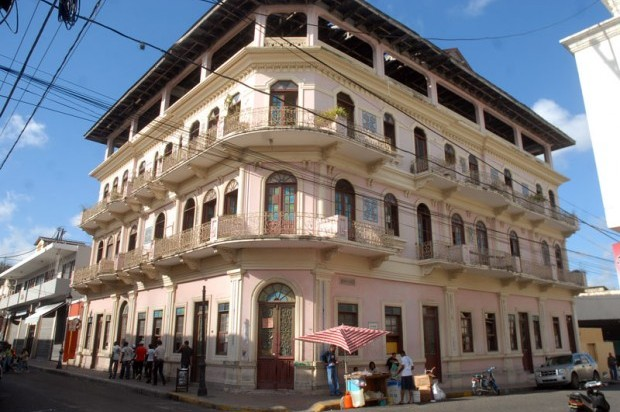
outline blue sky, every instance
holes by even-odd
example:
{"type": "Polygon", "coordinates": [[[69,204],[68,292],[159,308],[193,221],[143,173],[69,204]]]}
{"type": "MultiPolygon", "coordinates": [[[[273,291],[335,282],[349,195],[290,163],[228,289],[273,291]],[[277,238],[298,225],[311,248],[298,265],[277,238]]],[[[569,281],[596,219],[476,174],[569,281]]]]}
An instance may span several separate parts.
{"type": "MultiPolygon", "coordinates": [[[[605,229],[605,221],[574,57],[560,44],[560,40],[610,17],[609,13],[599,0],[370,0],[372,5],[443,48],[458,47],[473,69],[565,131],[577,141],[577,146],[554,153],[555,167],[570,179],[559,191],[559,204],[586,222],[568,242],[570,268],[587,270],[589,284],[618,288],[610,245],[620,236],[607,236],[589,226],[605,229]]],[[[104,146],[84,140],[83,135],[103,113],[102,107],[112,104],[159,58],[160,53],[147,47],[143,50],[136,43],[95,25],[88,28],[62,72],[56,84],[90,99],[94,104],[77,104],[62,90],[53,90],[44,101],[0,171],[0,261],[15,262],[13,256],[29,251],[38,236],[52,236],[59,225],[67,230],[65,238],[90,242],[89,236],[77,227],[82,209],[97,202],[98,184],[89,174],[104,158],[104,146]]],[[[211,2],[202,0],[178,0],[174,2],[159,0],[106,0],[94,19],[132,37],[166,49],[211,7],[211,2]]],[[[0,27],[0,104],[4,105],[16,79],[3,68],[20,70],[49,9],[46,3],[30,0],[16,0],[17,7],[0,27]]],[[[69,31],[54,12],[28,62],[27,75],[50,81],[84,24],[80,20],[69,31]]],[[[0,164],[7,155],[43,90],[41,85],[22,79],[0,119],[0,164]]],[[[82,0],[80,14],[90,16],[96,0],[82,0]]]]}

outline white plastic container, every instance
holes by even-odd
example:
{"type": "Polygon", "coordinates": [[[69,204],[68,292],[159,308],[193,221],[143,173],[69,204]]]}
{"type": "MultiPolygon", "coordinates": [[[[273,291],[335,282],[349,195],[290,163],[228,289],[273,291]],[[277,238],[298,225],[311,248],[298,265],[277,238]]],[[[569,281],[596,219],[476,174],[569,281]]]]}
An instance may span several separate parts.
{"type": "Polygon", "coordinates": [[[397,404],[400,402],[401,390],[401,385],[400,381],[391,379],[387,381],[387,390],[388,402],[391,404],[397,404]]]}
{"type": "Polygon", "coordinates": [[[357,408],[365,405],[365,401],[364,396],[363,389],[361,389],[357,391],[351,391],[349,392],[351,396],[352,400],[353,407],[357,408]]]}

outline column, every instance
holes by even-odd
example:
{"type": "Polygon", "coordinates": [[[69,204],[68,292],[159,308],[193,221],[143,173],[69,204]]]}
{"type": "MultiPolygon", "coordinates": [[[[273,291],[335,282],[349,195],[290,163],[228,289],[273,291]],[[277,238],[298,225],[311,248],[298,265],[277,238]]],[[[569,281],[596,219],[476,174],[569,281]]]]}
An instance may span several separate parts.
{"type": "Polygon", "coordinates": [[[447,323],[446,331],[448,356],[453,357],[458,356],[460,352],[459,347],[458,331],[460,330],[457,323],[457,312],[456,308],[455,295],[458,289],[454,287],[444,287],[446,315],[446,325],[447,323]]]}
{"type": "Polygon", "coordinates": [[[255,23],[254,39],[251,46],[258,47],[263,47],[265,38],[265,30],[267,23],[267,16],[264,14],[255,14],[255,19],[256,25],[255,23]]]}
{"type": "MultiPolygon", "coordinates": [[[[302,335],[308,333],[320,331],[336,325],[332,324],[332,320],[334,315],[332,310],[333,304],[331,288],[331,283],[335,273],[331,270],[319,269],[314,270],[315,282],[315,289],[314,298],[315,302],[314,309],[314,323],[311,330],[301,330],[298,332],[302,335]]],[[[311,347],[313,352],[306,354],[301,350],[303,346],[300,340],[297,349],[302,356],[299,360],[311,360],[318,361],[322,350],[322,345],[312,345],[311,347]]]]}
{"type": "Polygon", "coordinates": [[[163,340],[164,348],[166,349],[165,360],[168,360],[170,354],[174,352],[173,343],[174,345],[174,322],[176,317],[175,314],[175,294],[177,286],[175,285],[167,285],[163,287],[166,292],[166,307],[164,310],[164,321],[162,326],[163,332],[163,340]]]}
{"type": "Polygon", "coordinates": [[[318,15],[315,8],[308,9],[307,18],[307,38],[308,46],[313,46],[317,44],[319,39],[318,32],[318,15]]]}
{"type": "Polygon", "coordinates": [[[550,352],[549,341],[549,335],[548,331],[552,333],[552,328],[547,329],[547,324],[549,324],[547,317],[547,308],[546,310],[547,299],[544,297],[538,297],[539,313],[539,319],[542,336],[541,337],[542,341],[543,353],[546,354],[550,352]]]}
{"type": "Polygon", "coordinates": [[[80,332],[79,335],[78,345],[76,349],[76,355],[75,364],[83,368],[82,362],[83,358],[83,352],[86,336],[88,321],[90,306],[90,301],[87,296],[85,298],[84,305],[82,311],[80,332]]]}
{"type": "MultiPolygon", "coordinates": [[[[128,325],[134,325],[135,317],[136,316],[135,312],[137,293],[136,291],[129,291],[128,294],[128,320],[127,318],[128,325]]],[[[131,329],[131,333],[128,335],[133,337],[133,338],[134,343],[137,337],[137,336],[133,334],[137,331],[131,329]]]]}
{"type": "MultiPolygon", "coordinates": [[[[112,348],[114,342],[120,339],[117,328],[118,322],[119,312],[118,314],[120,296],[116,294],[109,295],[112,302],[112,310],[111,317],[110,334],[113,336],[112,341],[108,348],[112,348]]],[[[93,327],[95,327],[96,319],[93,319],[93,327]]]]}
{"type": "MultiPolygon", "coordinates": [[[[229,356],[232,355],[233,359],[249,360],[249,336],[244,336],[242,328],[242,319],[241,315],[242,311],[243,278],[245,271],[241,269],[227,270],[230,282],[230,289],[229,312],[228,350],[229,356]],[[238,338],[241,337],[241,345],[238,338]]],[[[218,308],[214,307],[212,310],[216,313],[218,308]]],[[[214,306],[218,303],[214,302],[214,306]]]]}
{"type": "Polygon", "coordinates": [[[247,217],[247,212],[246,201],[247,195],[245,188],[247,184],[246,179],[248,179],[249,175],[246,171],[245,167],[242,163],[239,168],[238,189],[238,198],[237,215],[241,214],[245,214],[247,217]]]}

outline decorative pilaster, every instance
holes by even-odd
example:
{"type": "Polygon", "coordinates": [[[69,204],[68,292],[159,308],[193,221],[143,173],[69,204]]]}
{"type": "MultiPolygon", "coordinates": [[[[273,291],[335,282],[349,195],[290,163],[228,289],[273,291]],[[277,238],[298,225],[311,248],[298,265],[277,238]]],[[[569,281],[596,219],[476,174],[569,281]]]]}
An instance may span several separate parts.
{"type": "MultiPolygon", "coordinates": [[[[110,299],[112,303],[112,307],[111,322],[110,329],[114,334],[114,339],[111,340],[114,342],[121,339],[118,335],[118,331],[117,327],[119,319],[118,320],[119,315],[118,310],[119,312],[119,304],[120,296],[116,294],[110,295],[110,299]]],[[[109,345],[110,349],[113,345],[109,345]]]]}
{"type": "MultiPolygon", "coordinates": [[[[137,292],[135,291],[129,291],[128,294],[128,325],[134,325],[135,313],[136,300],[137,296],[137,292]]],[[[129,335],[134,337],[130,341],[135,341],[136,336],[131,335],[134,332],[133,329],[129,335]]]]}
{"type": "Polygon", "coordinates": [[[169,354],[173,352],[174,323],[175,315],[175,301],[177,285],[168,285],[163,288],[166,292],[166,298],[167,306],[164,310],[164,321],[162,326],[163,334],[163,342],[166,352],[165,359],[168,359],[169,354]]]}
{"type": "MultiPolygon", "coordinates": [[[[242,318],[241,320],[242,307],[243,279],[245,271],[241,269],[236,269],[227,271],[230,281],[229,321],[229,329],[228,334],[229,340],[228,344],[229,354],[235,359],[249,360],[249,337],[243,336],[242,344],[240,346],[238,337],[242,336],[242,318]]],[[[217,306],[211,310],[217,311],[217,306]]]]}
{"type": "Polygon", "coordinates": [[[551,328],[548,329],[547,326],[549,323],[547,319],[547,310],[546,306],[547,302],[547,299],[543,297],[538,297],[539,313],[539,319],[542,336],[542,341],[543,351],[545,354],[550,352],[549,343],[550,341],[548,337],[549,335],[548,330],[551,331],[551,328]]]}
{"type": "Polygon", "coordinates": [[[457,327],[457,315],[456,311],[455,294],[458,288],[450,287],[444,287],[445,302],[447,321],[447,327],[448,355],[452,357],[459,355],[459,349],[457,331],[461,329],[457,327]]]}
{"type": "Polygon", "coordinates": [[[502,352],[506,355],[510,354],[511,350],[510,339],[510,334],[508,318],[508,309],[507,304],[508,294],[504,293],[499,293],[499,315],[502,340],[503,351],[502,352]]]}

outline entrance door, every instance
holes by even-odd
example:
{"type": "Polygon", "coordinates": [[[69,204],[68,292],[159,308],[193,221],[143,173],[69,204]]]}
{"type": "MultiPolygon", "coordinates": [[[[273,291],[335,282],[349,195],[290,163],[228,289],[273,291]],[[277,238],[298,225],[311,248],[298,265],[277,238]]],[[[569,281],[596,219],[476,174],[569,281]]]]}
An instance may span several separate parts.
{"type": "Polygon", "coordinates": [[[294,389],[294,327],[295,297],[290,288],[282,284],[274,284],[266,287],[259,295],[258,328],[257,373],[257,389],[294,389]]]}
{"type": "Polygon", "coordinates": [[[28,353],[32,354],[33,345],[35,333],[36,325],[28,325],[25,348],[27,349],[28,353]]]}
{"type": "MultiPolygon", "coordinates": [[[[202,306],[202,302],[196,302],[194,310],[193,335],[193,340],[192,347],[194,348],[191,361],[190,376],[192,382],[196,382],[199,378],[198,373],[198,366],[203,359],[206,363],[205,355],[206,351],[202,341],[202,333],[201,331],[203,319],[208,320],[208,303],[205,301],[205,315],[203,318],[202,306]]],[[[205,324],[205,339],[207,334],[207,324],[205,324]]]]}
{"type": "Polygon", "coordinates": [[[434,368],[434,374],[441,383],[442,378],[441,361],[440,344],[439,325],[438,308],[433,306],[423,306],[423,322],[424,338],[425,364],[425,369],[430,370],[434,368]]]}
{"type": "Polygon", "coordinates": [[[90,369],[95,369],[97,363],[98,353],[100,345],[101,332],[102,328],[103,320],[103,315],[99,314],[101,315],[97,315],[96,322],[95,332],[94,336],[92,353],[90,369]]]}
{"type": "Polygon", "coordinates": [[[525,371],[534,372],[530,333],[529,324],[529,318],[527,313],[519,313],[519,325],[521,342],[522,352],[522,361],[523,367],[525,371]]]}
{"type": "Polygon", "coordinates": [[[571,348],[571,353],[573,353],[577,352],[575,334],[572,315],[567,315],[566,317],[566,321],[569,340],[570,350],[571,348]]]}

